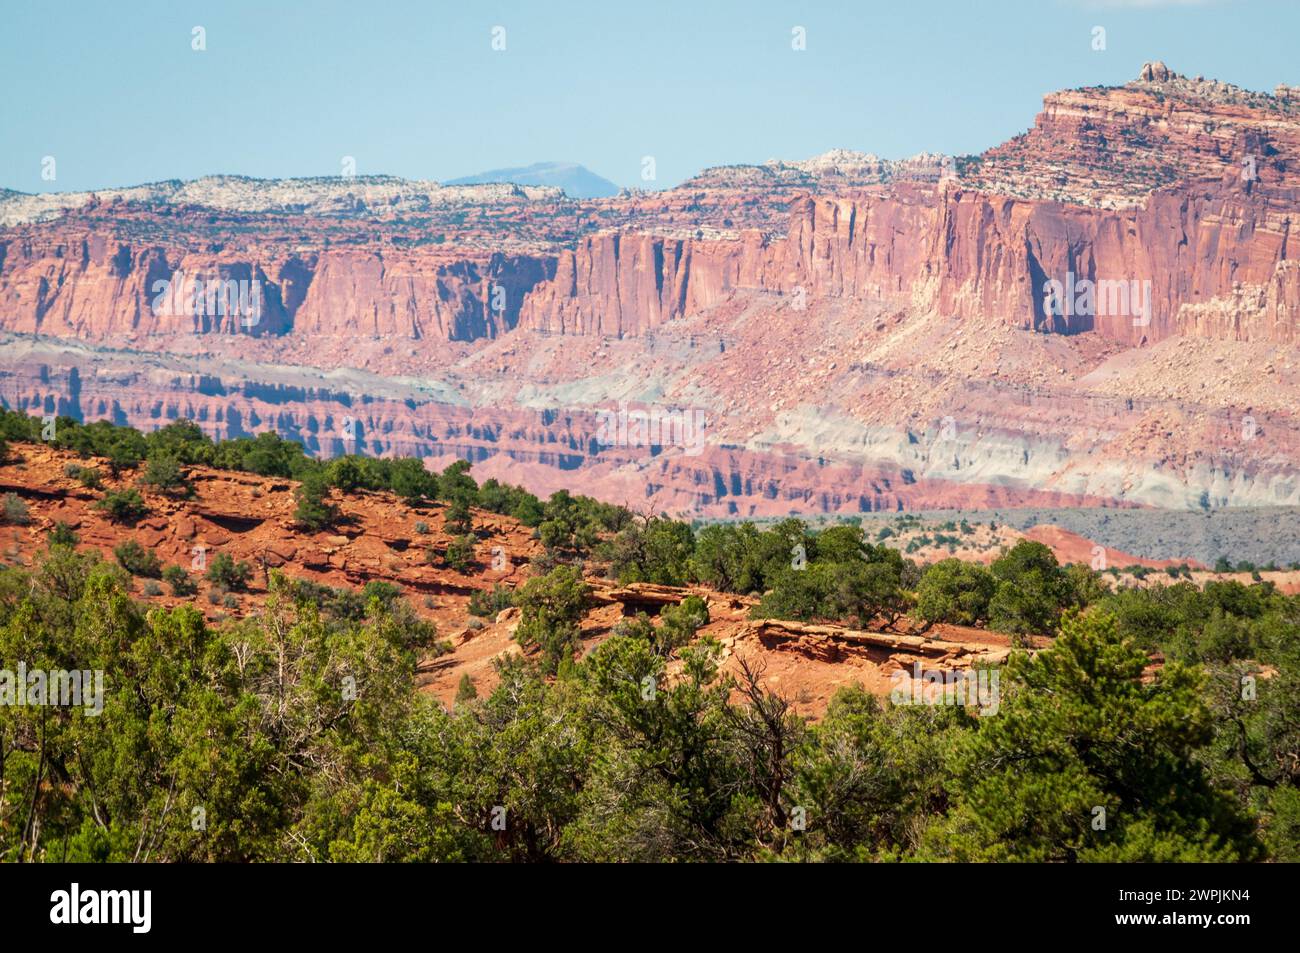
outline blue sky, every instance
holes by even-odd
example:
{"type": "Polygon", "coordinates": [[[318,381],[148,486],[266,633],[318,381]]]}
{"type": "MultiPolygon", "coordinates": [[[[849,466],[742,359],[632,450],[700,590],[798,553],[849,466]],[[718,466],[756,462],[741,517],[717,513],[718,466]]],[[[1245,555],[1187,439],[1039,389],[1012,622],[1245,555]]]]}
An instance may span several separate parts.
{"type": "Polygon", "coordinates": [[[975,153],[1028,127],[1048,90],[1128,81],[1146,59],[1163,59],[1174,69],[1269,91],[1279,82],[1300,83],[1300,1],[1280,0],[879,0],[805,2],[637,0],[453,3],[434,0],[199,2],[141,0],[125,3],[4,0],[0,17],[0,186],[26,191],[80,190],[221,173],[274,177],[340,174],[342,156],[355,156],[357,174],[385,173],[437,180],[544,160],[575,160],[621,185],[670,186],[709,165],[806,157],[839,146],[896,158],[922,152],[975,153]],[[656,157],[657,182],[641,182],[641,158],[656,157]],[[44,156],[56,157],[56,181],[40,178],[44,156]],[[795,25],[806,28],[806,50],[790,48],[795,25]],[[1092,50],[1092,27],[1106,29],[1106,50],[1092,50]],[[206,51],[190,48],[195,25],[206,30],[206,51]],[[505,51],[491,49],[494,26],[505,27],[505,51]]]}

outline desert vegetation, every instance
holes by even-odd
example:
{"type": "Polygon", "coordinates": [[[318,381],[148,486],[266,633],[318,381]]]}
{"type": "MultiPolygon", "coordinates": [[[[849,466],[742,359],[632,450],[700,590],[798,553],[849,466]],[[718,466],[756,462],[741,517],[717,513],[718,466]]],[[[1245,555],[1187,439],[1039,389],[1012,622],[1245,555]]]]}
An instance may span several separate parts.
{"type": "MultiPolygon", "coordinates": [[[[320,505],[379,490],[441,514],[451,540],[469,540],[455,559],[475,560],[476,522],[489,512],[518,521],[541,543],[525,584],[475,590],[466,607],[475,623],[516,612],[518,651],[495,658],[490,687],[462,676],[451,704],[418,690],[421,668],[451,649],[398,585],[380,580],[349,590],[294,577],[293,567],[269,571],[264,602],[247,601],[253,566],[218,552],[207,564],[208,599],[227,617],[206,619],[191,575],[132,540],[131,506],[107,508],[123,532],[112,561],[81,548],[71,527],[53,523],[36,560],[0,567],[0,658],[44,671],[92,669],[105,673],[101,707],[0,704],[0,858],[7,860],[711,861],[766,860],[1185,861],[1299,860],[1300,599],[1266,582],[1188,581],[1180,571],[1131,585],[1078,564],[1060,565],[1048,546],[1023,539],[984,565],[947,558],[923,565],[852,524],[814,530],[800,520],[700,526],[560,492],[545,500],[493,480],[478,484],[464,464],[435,475],[407,462],[350,458],[318,464],[276,437],[214,443],[186,424],[135,437],[105,425],[64,427],[69,448],[124,476],[161,453],[178,467],[224,465],[318,484],[320,505]],[[1017,645],[1001,668],[997,712],[888,698],[848,684],[818,717],[800,716],[755,660],[732,658],[709,632],[709,602],[696,593],[734,594],[753,616],[912,634],[954,624],[1005,633],[1017,645]],[[595,641],[582,632],[596,583],[678,587],[682,595],[653,616],[631,612],[595,641]],[[164,583],[181,603],[157,605],[164,583]]],[[[14,460],[33,436],[18,415],[1,415],[0,431],[14,460]]],[[[169,478],[146,492],[186,497],[169,478]]]]}
{"type": "Polygon", "coordinates": [[[101,715],[69,708],[0,707],[0,854],[8,860],[755,860],[1209,860],[1296,859],[1297,602],[1257,585],[1194,593],[1189,586],[1135,590],[1065,614],[1049,649],[1011,656],[999,714],[982,718],[961,706],[893,705],[856,688],[841,690],[820,722],[800,719],[752,673],[721,675],[717,643],[691,639],[694,606],[684,606],[664,642],[643,619],[629,622],[580,661],[566,657],[584,592],[574,570],[560,566],[519,593],[524,635],[540,652],[500,663],[499,685],[483,698],[469,684],[450,711],[413,689],[418,658],[437,649],[436,634],[391,591],[345,600],[275,574],[272,599],[254,616],[213,626],[193,606],[149,610],[132,600],[122,569],[56,544],[33,570],[0,569],[0,651],[52,670],[92,664],[108,673],[101,715]],[[1103,831],[1092,826],[1099,808],[1109,818],[1103,831]],[[1166,659],[1151,672],[1153,648],[1166,659]]]}

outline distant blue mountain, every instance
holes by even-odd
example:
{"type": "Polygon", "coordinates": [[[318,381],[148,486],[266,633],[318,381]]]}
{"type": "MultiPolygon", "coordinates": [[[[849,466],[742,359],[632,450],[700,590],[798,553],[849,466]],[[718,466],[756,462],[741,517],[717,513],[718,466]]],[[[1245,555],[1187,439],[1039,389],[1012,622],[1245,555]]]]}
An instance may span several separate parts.
{"type": "Polygon", "coordinates": [[[505,182],[523,185],[549,186],[562,188],[569,197],[576,198],[596,198],[614,196],[620,191],[615,184],[576,163],[556,162],[540,162],[526,167],[493,170],[448,181],[445,185],[464,185],[505,182]]]}

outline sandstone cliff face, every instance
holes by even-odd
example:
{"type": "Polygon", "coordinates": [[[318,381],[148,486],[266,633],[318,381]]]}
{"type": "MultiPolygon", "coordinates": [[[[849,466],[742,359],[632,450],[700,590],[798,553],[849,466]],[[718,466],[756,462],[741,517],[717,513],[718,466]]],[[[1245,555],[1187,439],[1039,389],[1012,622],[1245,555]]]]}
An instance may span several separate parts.
{"type": "Polygon", "coordinates": [[[561,253],[553,280],[540,285],[525,299],[520,318],[523,328],[553,333],[623,336],[641,334],[669,320],[709,309],[739,289],[780,291],[784,283],[771,273],[783,257],[784,247],[769,245],[758,232],[747,232],[741,240],[714,241],[671,238],[646,234],[603,234],[583,240],[575,250],[561,253]]]}
{"type": "Polygon", "coordinates": [[[1068,333],[1091,331],[1129,346],[1181,334],[1283,342],[1295,342],[1296,329],[1284,312],[1300,302],[1294,295],[1291,261],[1298,251],[1287,239],[1297,217],[1300,190],[1248,188],[1231,179],[1200,188],[1156,193],[1144,207],[1100,215],[1076,206],[1002,199],[977,193],[956,194],[949,202],[942,234],[948,245],[931,264],[941,278],[936,304],[941,311],[968,318],[1000,314],[1021,328],[1068,333]],[[1275,306],[1246,325],[1235,327],[1186,319],[1181,311],[1233,294],[1240,285],[1272,290],[1275,306]],[[1090,312],[1047,307],[1046,282],[1065,283],[1070,275],[1093,282],[1098,289],[1090,312]],[[1149,291],[1149,309],[1122,305],[1099,282],[1119,283],[1149,291]]]}
{"type": "Polygon", "coordinates": [[[113,241],[92,232],[79,235],[61,229],[45,238],[0,243],[0,330],[100,341],[120,337],[181,334],[383,336],[467,341],[495,337],[516,325],[522,301],[531,288],[554,273],[553,259],[496,255],[469,257],[393,252],[330,250],[302,254],[267,248],[253,254],[217,252],[209,253],[113,241]],[[195,287],[233,281],[247,300],[204,297],[195,287]]]}
{"type": "Polygon", "coordinates": [[[380,337],[466,341],[495,337],[516,326],[522,301],[534,286],[554,273],[553,260],[493,255],[486,260],[430,260],[417,255],[394,256],[362,252],[333,252],[322,255],[306,275],[307,291],[291,328],[295,333],[330,336],[359,334],[380,337]]]}
{"type": "Polygon", "coordinates": [[[1264,187],[1229,179],[1195,188],[1155,194],[1146,207],[1104,212],[1056,203],[1014,199],[954,188],[937,190],[899,188],[890,196],[859,199],[797,199],[786,238],[771,242],[752,232],[739,241],[717,242],[611,235],[589,239],[561,256],[554,281],[540,285],[524,302],[521,325],[554,333],[626,335],[715,306],[739,288],[817,299],[893,300],[973,321],[1002,320],[1021,328],[1060,333],[1094,332],[1123,344],[1139,344],[1179,334],[1240,340],[1296,341],[1295,309],[1300,306],[1294,262],[1300,251],[1287,238],[1300,217],[1300,189],[1264,187]],[[1241,296],[1242,288],[1254,289],[1263,301],[1238,320],[1200,317],[1216,301],[1241,296]],[[1076,294],[1068,306],[1048,307],[1048,281],[1095,284],[1091,306],[1076,294]]]}
{"type": "Polygon", "coordinates": [[[711,309],[740,289],[807,298],[898,299],[910,306],[976,321],[996,319],[1024,328],[1061,333],[1095,332],[1118,343],[1137,344],[1176,335],[1283,342],[1296,341],[1297,245],[1287,241],[1300,213],[1300,190],[1231,179],[1157,194],[1143,207],[1109,212],[962,190],[900,189],[888,196],[853,199],[800,198],[793,203],[787,236],[773,240],[751,231],[736,240],[693,240],[634,233],[593,235],[555,256],[497,255],[475,258],[434,253],[343,250],[249,257],[136,247],[91,234],[5,243],[0,261],[0,330],[97,340],[162,334],[353,335],[468,341],[499,336],[517,326],[559,334],[638,335],[666,321],[711,309]],[[245,282],[254,290],[255,319],[224,309],[186,307],[165,289],[185,279],[245,282]],[[1048,308],[1048,281],[1124,284],[1122,299],[1101,286],[1091,305],[1048,308]],[[1149,298],[1149,314],[1137,306],[1139,287],[1149,298]],[[1254,303],[1243,309],[1224,308],[1244,298],[1254,303]]]}
{"type": "Polygon", "coordinates": [[[247,184],[174,187],[162,200],[150,193],[108,207],[95,199],[83,213],[0,232],[0,330],[104,340],[168,334],[363,336],[469,342],[497,337],[518,326],[548,333],[632,336],[716,306],[740,289],[810,299],[870,301],[1054,333],[1091,332],[1128,346],[1179,335],[1290,343],[1296,334],[1296,243],[1288,241],[1300,207],[1300,98],[1260,94],[1178,76],[1159,64],[1147,64],[1139,81],[1117,89],[1082,89],[1050,94],[1032,130],[929,181],[800,171],[814,194],[757,188],[744,176],[714,174],[659,196],[635,195],[568,205],[548,195],[487,195],[478,206],[431,200],[428,184],[350,183],[247,184]],[[178,308],[158,312],[158,287],[180,276],[255,284],[256,322],[178,308]],[[1046,283],[1106,282],[1094,299],[1047,304],[1046,283]],[[1145,304],[1116,297],[1121,283],[1145,304]],[[212,202],[205,210],[181,202],[212,202]]]}

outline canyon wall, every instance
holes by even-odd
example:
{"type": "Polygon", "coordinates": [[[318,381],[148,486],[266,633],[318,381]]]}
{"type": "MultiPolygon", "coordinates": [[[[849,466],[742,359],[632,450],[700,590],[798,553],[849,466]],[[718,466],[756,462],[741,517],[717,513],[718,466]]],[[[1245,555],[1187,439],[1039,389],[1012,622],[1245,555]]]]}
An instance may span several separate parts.
{"type": "Polygon", "coordinates": [[[901,299],[912,306],[970,320],[999,320],[1021,328],[1060,333],[1094,332],[1121,343],[1138,344],[1180,334],[1237,340],[1295,342],[1300,292],[1295,264],[1300,251],[1288,238],[1300,207],[1300,189],[1263,187],[1231,178],[1190,189],[1156,193],[1145,207],[1108,211],[989,195],[952,186],[939,190],[899,186],[886,196],[853,199],[805,198],[794,201],[787,237],[772,242],[753,232],[736,241],[714,242],[611,235],[588,239],[561,257],[555,280],[539,286],[526,300],[520,317],[523,326],[560,333],[636,334],[659,323],[715,306],[739,289],[815,298],[901,299]],[[1046,282],[1076,287],[1071,301],[1049,309],[1046,282]],[[1213,301],[1237,300],[1231,319],[1215,319],[1213,301]],[[1082,290],[1084,281],[1095,283],[1090,305],[1082,290]],[[1243,288],[1257,291],[1255,298],[1243,297],[1243,288]]]}
{"type": "Polygon", "coordinates": [[[275,247],[216,252],[117,241],[66,222],[15,240],[0,241],[0,330],[97,341],[167,334],[362,335],[469,341],[497,336],[516,325],[522,301],[535,285],[554,275],[554,259],[489,254],[473,257],[436,253],[335,250],[296,252],[275,247]],[[243,309],[225,300],[206,296],[196,283],[234,282],[250,300],[243,309]],[[495,301],[490,290],[498,285],[505,291],[495,301]]]}
{"type": "Polygon", "coordinates": [[[1031,129],[979,155],[937,162],[933,179],[900,177],[903,164],[837,152],[797,166],[723,167],[673,189],[583,202],[508,186],[449,188],[390,179],[269,181],[212,179],[63,199],[67,213],[17,214],[41,197],[16,198],[14,227],[0,230],[0,330],[98,341],[175,334],[361,336],[469,342],[497,337],[518,326],[558,334],[637,336],[666,321],[707,311],[739,291],[885,302],[912,310],[1058,333],[1090,332],[1130,346],[1178,335],[1278,343],[1295,341],[1299,253],[1289,236],[1300,210],[1300,95],[1284,86],[1274,96],[1179,74],[1149,62],[1132,84],[1050,92],[1031,129]],[[255,285],[256,321],[184,307],[158,308],[159,288],[181,276],[255,285]],[[1044,285],[1072,281],[1109,282],[1101,294],[1048,307],[1044,285]],[[1118,300],[1119,285],[1138,288],[1141,302],[1118,300]],[[787,187],[778,173],[789,173],[806,193],[787,187]]]}
{"type": "Polygon", "coordinates": [[[642,233],[598,232],[552,255],[358,249],[293,252],[276,249],[206,252],[127,244],[63,226],[0,244],[0,330],[97,340],[173,333],[338,336],[360,335],[465,341],[496,337],[517,326],[551,333],[635,336],[670,319],[700,313],[742,290],[803,297],[896,300],[911,308],[1055,333],[1093,332],[1129,346],[1177,335],[1294,343],[1300,295],[1299,248],[1289,237],[1300,210],[1300,188],[1249,181],[1229,173],[1224,179],[1155,193],[1144,206],[1110,210],[993,195],[949,185],[899,185],[885,193],[847,198],[803,197],[792,201],[787,234],[778,238],[747,230],[737,239],[685,239],[642,233]],[[258,296],[256,321],[189,307],[158,292],[180,276],[250,282],[258,296]],[[1045,291],[1049,280],[1076,291],[1052,309],[1045,291]],[[1090,302],[1080,289],[1085,281],[1098,283],[1090,302]]]}

